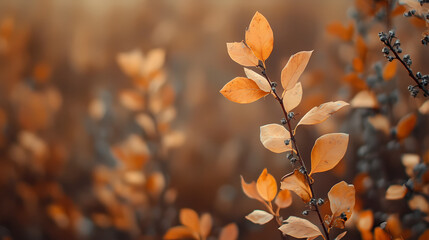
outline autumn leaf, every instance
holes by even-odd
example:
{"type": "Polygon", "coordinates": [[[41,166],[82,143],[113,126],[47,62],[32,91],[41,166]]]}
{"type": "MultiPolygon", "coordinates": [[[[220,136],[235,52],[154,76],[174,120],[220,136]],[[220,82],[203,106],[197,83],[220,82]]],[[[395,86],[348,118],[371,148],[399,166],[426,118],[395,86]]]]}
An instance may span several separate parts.
{"type": "Polygon", "coordinates": [[[355,59],[354,57],[352,64],[355,71],[356,72],[360,73],[363,72],[364,68],[364,64],[361,58],[357,57],[355,59]]]}
{"type": "Polygon", "coordinates": [[[288,90],[284,90],[282,98],[283,98],[283,104],[285,108],[286,111],[289,112],[295,108],[297,106],[298,106],[301,101],[303,92],[301,83],[299,81],[294,87],[288,90]]]}
{"type": "Polygon", "coordinates": [[[265,96],[270,93],[265,92],[259,88],[257,84],[252,80],[247,78],[241,77],[236,77],[225,85],[219,92],[231,101],[238,103],[250,103],[255,101],[265,96]]]}
{"type": "Polygon", "coordinates": [[[354,31],[354,25],[351,23],[347,24],[349,25],[345,27],[341,22],[337,21],[330,23],[327,27],[327,32],[332,35],[337,37],[345,41],[349,41],[352,39],[354,31]]]}
{"type": "Polygon", "coordinates": [[[377,99],[374,93],[366,90],[364,90],[355,95],[355,96],[350,102],[352,107],[355,108],[370,108],[377,109],[379,106],[377,99]]]}
{"type": "Polygon", "coordinates": [[[180,222],[185,226],[189,228],[195,232],[199,232],[200,230],[200,224],[198,214],[193,210],[188,208],[184,208],[180,210],[180,216],[179,214],[180,220],[180,222]]]}
{"type": "Polygon", "coordinates": [[[424,114],[428,114],[429,112],[429,100],[426,100],[419,108],[419,112],[424,115],[424,114]]]}
{"type": "Polygon", "coordinates": [[[185,226],[178,226],[170,228],[164,236],[163,239],[168,240],[187,239],[194,239],[198,240],[199,238],[198,234],[195,232],[194,232],[189,228],[185,226]]]}
{"type": "Polygon", "coordinates": [[[368,121],[374,128],[374,129],[382,131],[384,134],[389,135],[390,133],[390,123],[386,116],[385,116],[381,114],[376,114],[378,115],[367,117],[368,121]]]}
{"type": "Polygon", "coordinates": [[[397,125],[396,128],[396,137],[400,140],[401,140],[407,137],[411,133],[415,126],[417,122],[417,118],[416,114],[412,113],[401,118],[401,119],[397,125]]]}
{"type": "Polygon", "coordinates": [[[346,152],[348,144],[349,138],[349,134],[339,133],[332,133],[321,136],[317,139],[313,147],[311,154],[311,170],[309,175],[319,172],[324,172],[329,170],[335,167],[343,157],[346,152]]]}
{"type": "Polygon", "coordinates": [[[305,203],[309,202],[312,197],[310,186],[309,186],[307,181],[305,175],[300,172],[298,171],[300,170],[294,170],[294,172],[289,174],[285,176],[281,182],[281,189],[284,190],[286,189],[292,191],[296,194],[301,197],[301,198],[305,203]]]}
{"type": "Polygon", "coordinates": [[[391,238],[388,233],[385,232],[382,228],[378,227],[377,226],[374,230],[374,240],[391,240],[391,238]]]}
{"type": "Polygon", "coordinates": [[[260,127],[260,140],[264,147],[275,153],[280,153],[293,150],[292,149],[292,145],[291,144],[287,145],[285,144],[285,140],[289,140],[290,138],[290,134],[288,130],[286,130],[284,126],[277,124],[269,124],[260,127]]]}
{"type": "Polygon", "coordinates": [[[390,200],[394,200],[401,199],[404,197],[407,192],[407,188],[405,186],[401,185],[390,185],[386,192],[386,199],[390,200]]]}
{"type": "Polygon", "coordinates": [[[320,123],[324,121],[328,118],[333,114],[342,108],[349,105],[349,104],[343,101],[337,101],[335,102],[329,102],[322,104],[318,107],[313,108],[303,116],[296,126],[294,132],[298,127],[300,125],[311,125],[320,123]]]}
{"type": "Polygon", "coordinates": [[[267,92],[271,92],[271,87],[269,83],[266,78],[247,68],[244,68],[244,71],[247,77],[248,78],[254,81],[262,91],[267,92]]]}
{"type": "Polygon", "coordinates": [[[222,228],[222,229],[219,236],[219,240],[234,240],[238,239],[238,228],[236,224],[235,223],[231,223],[222,228]]]}
{"type": "Polygon", "coordinates": [[[337,217],[342,213],[346,214],[347,219],[349,219],[353,210],[355,203],[355,190],[353,185],[348,184],[344,181],[342,181],[333,186],[328,193],[329,203],[330,201],[330,206],[333,218],[337,217]]]}
{"type": "Polygon", "coordinates": [[[246,30],[245,37],[246,44],[250,47],[255,55],[259,60],[264,61],[269,57],[272,51],[273,47],[273,32],[267,20],[263,15],[258,12],[256,12],[251,21],[248,29],[246,30]]]}
{"type": "Polygon", "coordinates": [[[259,194],[256,187],[256,183],[253,181],[249,184],[245,182],[244,178],[241,175],[241,183],[243,191],[249,198],[255,199],[259,201],[263,202],[263,200],[261,196],[259,194]]]}
{"type": "Polygon", "coordinates": [[[242,41],[243,42],[239,42],[227,43],[227,49],[228,53],[232,60],[239,64],[243,66],[252,67],[254,67],[258,65],[259,61],[250,48],[242,41]]]}
{"type": "Polygon", "coordinates": [[[280,208],[285,208],[289,207],[292,203],[292,198],[291,194],[289,190],[285,189],[286,190],[281,190],[278,194],[275,200],[275,204],[280,208]]]}
{"type": "Polygon", "coordinates": [[[209,236],[212,226],[212,218],[210,214],[208,213],[204,213],[200,218],[200,233],[203,238],[207,238],[209,236]]]}
{"type": "Polygon", "coordinates": [[[384,80],[387,81],[391,80],[395,75],[397,70],[397,62],[395,61],[391,61],[393,62],[389,62],[384,66],[382,75],[384,80]]]}
{"type": "Polygon", "coordinates": [[[132,77],[136,77],[140,76],[141,68],[144,62],[144,58],[140,50],[133,50],[125,53],[121,53],[117,55],[117,60],[118,64],[123,72],[129,76],[132,77]]]}
{"type": "Polygon", "coordinates": [[[420,195],[414,195],[408,202],[410,209],[415,210],[419,210],[424,213],[429,214],[429,204],[425,197],[424,197],[420,195]]]}
{"type": "Polygon", "coordinates": [[[287,220],[285,220],[283,225],[279,227],[279,229],[283,234],[293,236],[291,237],[300,238],[310,238],[322,235],[318,227],[309,221],[305,219],[299,218],[294,216],[290,216],[287,220]]]}
{"type": "Polygon", "coordinates": [[[346,235],[347,231],[344,232],[338,235],[337,236],[334,240],[340,240],[341,239],[346,235]]]}
{"type": "Polygon", "coordinates": [[[417,164],[419,164],[420,160],[420,159],[419,155],[415,154],[404,154],[401,159],[402,164],[404,165],[405,169],[406,172],[409,177],[413,177],[414,175],[414,169],[417,164]]]}
{"type": "Polygon", "coordinates": [[[275,197],[277,193],[277,184],[275,179],[272,175],[267,172],[267,169],[264,169],[257,181],[256,186],[257,190],[259,194],[264,200],[269,202],[273,200],[275,197]]]}
{"type": "Polygon", "coordinates": [[[272,220],[274,216],[271,214],[262,210],[254,210],[254,211],[245,217],[245,218],[254,223],[257,224],[263,225],[267,223],[272,220]]]}
{"type": "Polygon", "coordinates": [[[142,96],[138,91],[132,90],[122,90],[119,94],[119,98],[122,105],[128,109],[134,111],[144,110],[144,104],[145,102],[142,96]]]}
{"type": "Polygon", "coordinates": [[[166,54],[165,50],[160,48],[156,48],[149,51],[146,56],[144,63],[142,66],[142,74],[144,75],[148,75],[159,70],[164,64],[165,60],[165,56],[166,54]]]}
{"type": "Polygon", "coordinates": [[[299,78],[305,69],[308,63],[313,51],[301,51],[291,56],[288,61],[284,68],[282,69],[281,76],[281,81],[283,89],[286,91],[293,88],[296,84],[297,83],[299,78]]]}
{"type": "Polygon", "coordinates": [[[361,212],[360,212],[358,216],[357,227],[361,233],[371,231],[374,222],[374,218],[372,210],[366,210],[361,212]]]}

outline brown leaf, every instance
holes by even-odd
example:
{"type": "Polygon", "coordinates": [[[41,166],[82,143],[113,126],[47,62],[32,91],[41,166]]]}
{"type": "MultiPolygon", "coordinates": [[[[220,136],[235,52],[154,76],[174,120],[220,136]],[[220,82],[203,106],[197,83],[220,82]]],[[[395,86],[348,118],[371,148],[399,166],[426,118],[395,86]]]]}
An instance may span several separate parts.
{"type": "Polygon", "coordinates": [[[180,220],[180,222],[185,226],[189,228],[193,231],[198,233],[199,231],[200,233],[200,224],[198,214],[193,210],[188,208],[184,208],[180,210],[180,216],[179,214],[180,220]]]}
{"type": "Polygon", "coordinates": [[[300,170],[294,170],[294,172],[289,174],[285,176],[281,182],[281,189],[284,190],[286,189],[292,191],[296,194],[301,197],[301,198],[305,203],[309,202],[312,197],[311,191],[307,181],[305,175],[300,172],[298,171],[300,170]]]}
{"type": "Polygon", "coordinates": [[[219,236],[219,240],[234,240],[238,239],[238,234],[239,234],[237,225],[235,223],[231,223],[222,228],[222,229],[219,236]]]}
{"type": "Polygon", "coordinates": [[[164,234],[163,239],[168,240],[188,239],[194,239],[198,240],[199,238],[198,234],[195,232],[194,232],[189,228],[185,226],[177,226],[169,229],[165,235],[164,234]]]}
{"type": "Polygon", "coordinates": [[[386,116],[385,116],[381,114],[376,114],[378,115],[368,117],[368,120],[371,125],[377,130],[379,130],[383,132],[384,134],[389,135],[390,133],[390,123],[386,116]]]}
{"type": "Polygon", "coordinates": [[[212,218],[210,214],[208,213],[204,213],[200,218],[200,233],[203,238],[207,238],[209,236],[212,226],[212,218]]]}
{"type": "Polygon", "coordinates": [[[401,140],[407,137],[411,133],[415,126],[417,122],[417,118],[416,114],[412,113],[411,113],[407,115],[401,118],[401,119],[397,125],[396,128],[396,137],[400,140],[401,140]]]}
{"type": "Polygon", "coordinates": [[[328,193],[328,199],[329,197],[331,211],[334,218],[338,216],[342,213],[344,212],[346,215],[347,219],[349,219],[353,210],[355,203],[355,191],[354,186],[350,184],[351,185],[348,184],[344,181],[342,181],[333,186],[328,193]]]}
{"type": "Polygon", "coordinates": [[[305,219],[299,218],[294,216],[290,216],[287,220],[283,221],[286,223],[279,227],[279,229],[283,234],[293,236],[291,237],[300,238],[309,238],[318,236],[322,234],[317,226],[305,219]]]}
{"type": "Polygon", "coordinates": [[[284,126],[277,124],[269,124],[260,127],[260,140],[264,147],[275,153],[280,153],[293,150],[292,149],[292,144],[286,145],[284,141],[290,139],[290,134],[288,130],[286,130],[284,126]]]}
{"type": "Polygon", "coordinates": [[[268,22],[264,16],[258,12],[256,12],[251,21],[249,27],[246,32],[245,35],[246,44],[250,47],[255,55],[259,60],[264,61],[269,57],[272,51],[273,47],[273,32],[268,22]]]}
{"type": "Polygon", "coordinates": [[[313,147],[311,154],[311,170],[309,175],[319,172],[324,172],[329,170],[335,167],[343,157],[346,153],[349,139],[349,135],[342,133],[330,133],[322,136],[317,139],[313,147]]]}
{"type": "Polygon", "coordinates": [[[228,53],[232,60],[239,64],[243,66],[253,67],[258,65],[259,61],[250,48],[242,41],[243,42],[239,42],[227,43],[227,47],[228,53]]]}
{"type": "Polygon", "coordinates": [[[275,179],[272,175],[268,173],[266,168],[265,168],[259,177],[256,184],[256,187],[259,194],[264,200],[269,202],[273,200],[275,197],[277,193],[277,184],[275,179]]]}
{"type": "Polygon", "coordinates": [[[278,194],[275,200],[275,204],[280,208],[285,208],[289,207],[292,203],[292,196],[289,190],[285,189],[286,190],[281,190],[278,194]]]}
{"type": "Polygon", "coordinates": [[[284,90],[282,98],[283,98],[283,103],[286,111],[289,112],[295,108],[297,106],[298,106],[301,101],[303,92],[301,83],[299,81],[294,87],[288,90],[284,90]]]}
{"type": "Polygon", "coordinates": [[[238,103],[250,103],[255,101],[265,96],[270,93],[265,92],[259,88],[257,84],[252,80],[247,78],[241,77],[236,77],[225,85],[219,92],[231,101],[238,103]]]}
{"type": "Polygon", "coordinates": [[[254,223],[257,224],[263,225],[267,223],[272,220],[274,216],[271,214],[262,210],[254,210],[254,211],[245,217],[245,218],[254,223]]]}
{"type": "Polygon", "coordinates": [[[295,86],[298,81],[299,78],[305,69],[308,63],[313,51],[301,51],[291,56],[288,61],[284,68],[282,69],[281,76],[281,82],[283,87],[285,91],[291,89],[295,86]]]}
{"type": "Polygon", "coordinates": [[[253,181],[250,183],[249,184],[245,182],[244,178],[241,176],[240,175],[241,179],[241,183],[243,192],[250,198],[255,199],[259,201],[263,202],[263,200],[261,196],[259,194],[256,187],[256,183],[253,181]]]}
{"type": "Polygon", "coordinates": [[[384,66],[382,75],[384,80],[387,81],[391,80],[395,75],[397,70],[397,62],[395,61],[391,61],[393,62],[389,62],[384,66]]]}
{"type": "Polygon", "coordinates": [[[341,239],[346,235],[347,231],[344,232],[338,235],[337,236],[334,240],[340,240],[341,239]]]}
{"type": "Polygon", "coordinates": [[[405,186],[401,185],[390,185],[386,192],[386,199],[390,200],[394,200],[401,199],[404,197],[407,192],[407,188],[405,186]]]}
{"type": "Polygon", "coordinates": [[[350,102],[352,107],[355,108],[372,108],[376,109],[379,107],[377,99],[374,93],[366,90],[364,90],[355,95],[355,96],[350,102]]]}
{"type": "Polygon", "coordinates": [[[335,102],[329,102],[322,104],[318,107],[313,108],[303,116],[295,128],[295,132],[299,125],[311,125],[320,123],[324,121],[328,118],[333,114],[342,108],[349,105],[350,104],[343,101],[337,101],[335,102]]]}
{"type": "Polygon", "coordinates": [[[247,68],[244,68],[245,73],[247,77],[248,78],[254,81],[262,91],[267,92],[271,92],[271,87],[266,78],[247,68]]]}

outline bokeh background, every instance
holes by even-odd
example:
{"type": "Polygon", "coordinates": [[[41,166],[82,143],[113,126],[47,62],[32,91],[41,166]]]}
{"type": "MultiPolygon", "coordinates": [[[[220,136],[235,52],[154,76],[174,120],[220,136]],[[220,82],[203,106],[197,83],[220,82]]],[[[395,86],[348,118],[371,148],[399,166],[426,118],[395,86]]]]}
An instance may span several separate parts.
{"type": "MultiPolygon", "coordinates": [[[[345,44],[327,31],[327,26],[336,20],[346,25],[355,21],[351,18],[362,1],[371,5],[372,1],[215,0],[157,0],[75,0],[0,0],[0,239],[160,239],[168,228],[179,224],[178,213],[181,208],[192,208],[199,213],[208,212],[214,219],[212,239],[216,239],[222,226],[232,222],[237,224],[241,239],[279,238],[275,223],[259,226],[247,221],[243,216],[263,206],[241,193],[240,174],[248,181],[255,181],[264,167],[278,179],[293,169],[283,154],[274,154],[263,147],[259,140],[259,127],[269,123],[278,123],[282,117],[280,110],[270,96],[251,104],[243,105],[229,102],[219,92],[223,85],[236,76],[245,76],[242,67],[232,61],[226,52],[226,43],[244,40],[244,32],[255,12],[259,11],[268,19],[274,32],[274,50],[267,62],[268,71],[272,79],[279,81],[280,72],[291,54],[303,50],[315,50],[302,80],[304,88],[303,101],[295,111],[299,120],[312,107],[327,101],[339,100],[350,101],[357,91],[343,80],[353,55],[353,46],[345,44]],[[160,50],[155,58],[162,63],[144,77],[136,77],[123,66],[147,56],[152,49],[160,50]],[[163,86],[148,87],[144,82],[153,80],[163,86]]],[[[297,137],[304,159],[308,160],[314,140],[322,134],[336,131],[353,133],[345,160],[332,172],[316,176],[316,193],[325,197],[331,186],[342,179],[352,183],[357,173],[358,149],[362,143],[359,114],[349,108],[339,112],[332,118],[319,126],[303,126],[297,137]]],[[[389,23],[368,20],[367,42],[369,65],[376,61],[385,64],[377,34],[394,26],[406,50],[413,58],[413,68],[427,72],[429,59],[426,48],[419,43],[424,28],[399,15],[389,23]]],[[[406,88],[410,83],[403,68],[398,70],[398,76],[393,86],[400,101],[392,111],[393,123],[409,112],[417,109],[424,99],[410,97],[406,88]]],[[[300,215],[304,205],[295,197],[295,205],[282,211],[283,216],[300,215]]],[[[385,164],[391,178],[406,175],[402,169],[385,164]]],[[[351,225],[349,239],[359,239],[359,232],[351,225]]],[[[406,146],[413,146],[416,140],[410,140],[406,146]]]]}

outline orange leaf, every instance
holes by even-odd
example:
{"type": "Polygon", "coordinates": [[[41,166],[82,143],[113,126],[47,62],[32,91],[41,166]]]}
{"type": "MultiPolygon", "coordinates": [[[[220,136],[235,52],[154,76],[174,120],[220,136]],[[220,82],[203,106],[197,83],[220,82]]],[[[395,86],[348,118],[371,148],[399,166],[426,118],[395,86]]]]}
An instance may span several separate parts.
{"type": "Polygon", "coordinates": [[[407,188],[405,186],[401,185],[392,185],[387,189],[385,198],[389,200],[394,200],[401,199],[404,197],[407,192],[407,188]]]}
{"type": "Polygon", "coordinates": [[[311,154],[311,168],[310,175],[319,172],[324,172],[329,170],[335,167],[343,157],[346,152],[348,144],[349,138],[349,134],[339,133],[332,133],[321,136],[317,139],[313,147],[311,154]]]}
{"type": "Polygon", "coordinates": [[[363,72],[364,68],[364,64],[361,58],[357,57],[355,58],[354,58],[352,63],[353,65],[354,70],[359,73],[363,72]]]}
{"type": "Polygon", "coordinates": [[[417,122],[417,118],[416,114],[412,113],[401,118],[401,119],[397,125],[396,128],[396,135],[399,140],[401,140],[407,137],[411,133],[415,126],[417,122]]]}
{"type": "Polygon", "coordinates": [[[390,123],[386,116],[385,116],[381,114],[376,114],[378,115],[368,117],[368,120],[371,125],[377,130],[379,130],[383,132],[384,134],[389,135],[390,133],[390,123]]]}
{"type": "Polygon", "coordinates": [[[379,227],[376,227],[374,230],[374,240],[391,240],[390,236],[385,231],[379,227]]]}
{"type": "Polygon", "coordinates": [[[292,203],[292,197],[290,191],[285,189],[286,190],[281,190],[278,194],[275,200],[275,204],[280,208],[285,208],[289,207],[292,203]]]}
{"type": "Polygon", "coordinates": [[[257,224],[263,225],[267,223],[272,220],[274,216],[271,214],[262,210],[254,210],[254,211],[245,217],[245,218],[254,223],[257,224]]]}
{"type": "Polygon", "coordinates": [[[293,88],[296,84],[297,83],[299,78],[305,69],[308,63],[313,51],[301,51],[291,56],[288,61],[284,68],[282,69],[281,76],[281,82],[284,89],[284,90],[288,90],[293,88]]]}
{"type": "Polygon", "coordinates": [[[130,110],[135,111],[142,110],[144,107],[144,100],[142,96],[139,92],[132,90],[124,90],[119,93],[119,95],[120,101],[123,106],[130,110]]]}
{"type": "Polygon", "coordinates": [[[391,61],[393,62],[389,62],[384,66],[382,75],[384,80],[387,81],[391,80],[395,75],[397,70],[397,62],[395,61],[391,61]]]}
{"type": "Polygon", "coordinates": [[[301,83],[299,81],[294,87],[288,90],[284,90],[282,98],[283,98],[283,103],[286,111],[289,112],[295,108],[297,106],[298,106],[301,101],[303,92],[301,83]]]}
{"type": "Polygon", "coordinates": [[[246,44],[250,47],[255,55],[259,60],[264,61],[269,57],[272,51],[273,47],[273,32],[267,20],[263,15],[258,12],[256,12],[251,21],[249,27],[246,32],[245,35],[246,44]]]}
{"type": "Polygon", "coordinates": [[[219,92],[231,101],[238,103],[250,103],[255,101],[265,96],[270,93],[265,92],[259,88],[257,84],[252,80],[247,78],[241,77],[236,77],[225,85],[219,92]]]}
{"type": "Polygon", "coordinates": [[[401,224],[401,220],[400,220],[398,215],[396,214],[392,215],[390,215],[387,220],[387,223],[385,228],[387,232],[388,232],[396,238],[401,236],[403,230],[401,224]]]}
{"type": "Polygon", "coordinates": [[[200,218],[200,233],[203,238],[207,238],[209,236],[212,226],[212,218],[210,214],[208,213],[204,213],[200,218]]]}
{"type": "Polygon", "coordinates": [[[298,171],[299,170],[294,170],[294,172],[289,174],[285,176],[281,182],[281,189],[284,190],[286,189],[292,191],[296,194],[301,197],[301,198],[305,203],[309,202],[312,197],[311,191],[307,181],[305,175],[298,171]]]}
{"type": "Polygon", "coordinates": [[[337,21],[330,23],[327,27],[327,32],[332,35],[337,37],[345,41],[349,41],[352,39],[354,31],[354,26],[351,22],[347,27],[344,27],[342,23],[338,21],[337,21]]]}
{"type": "Polygon", "coordinates": [[[250,67],[251,66],[257,66],[259,62],[259,61],[250,48],[242,41],[243,42],[239,42],[227,43],[227,49],[228,53],[232,60],[241,65],[250,67]]]}
{"type": "Polygon", "coordinates": [[[133,50],[132,51],[125,53],[121,53],[117,55],[117,61],[122,71],[126,74],[131,77],[138,77],[140,74],[141,68],[144,62],[144,58],[140,50],[133,50]]]}
{"type": "Polygon", "coordinates": [[[150,50],[147,54],[143,65],[142,66],[142,74],[146,76],[150,74],[159,70],[164,65],[166,52],[164,51],[166,50],[159,48],[158,48],[150,50]]]}
{"type": "Polygon", "coordinates": [[[238,228],[236,224],[235,223],[231,223],[222,228],[222,229],[219,236],[219,240],[234,240],[238,239],[238,228]]]}
{"type": "Polygon", "coordinates": [[[364,232],[371,231],[374,221],[373,213],[371,210],[367,210],[359,213],[358,217],[357,228],[358,228],[360,232],[364,232]]]}
{"type": "Polygon", "coordinates": [[[245,182],[244,178],[241,175],[241,183],[243,191],[249,198],[255,199],[259,201],[263,202],[263,200],[261,196],[259,194],[256,187],[256,183],[253,181],[249,184],[245,182]]]}
{"type": "Polygon", "coordinates": [[[358,35],[355,42],[355,47],[358,57],[363,61],[365,61],[368,50],[368,48],[364,40],[361,35],[358,35]]]}
{"type": "Polygon", "coordinates": [[[353,210],[355,203],[355,190],[353,185],[349,185],[344,181],[342,181],[333,186],[328,193],[328,197],[330,202],[330,206],[333,218],[337,217],[342,213],[346,214],[347,219],[349,219],[353,210]]]}
{"type": "Polygon", "coordinates": [[[367,91],[368,90],[364,90],[355,95],[351,102],[351,106],[354,108],[372,108],[376,109],[379,107],[377,99],[373,92],[367,91]]]}
{"type": "Polygon", "coordinates": [[[193,210],[188,208],[184,208],[180,210],[180,216],[179,214],[180,220],[180,222],[185,226],[189,228],[193,231],[195,232],[199,232],[200,230],[200,224],[198,214],[193,210]]]}
{"type": "Polygon", "coordinates": [[[271,87],[266,78],[249,69],[245,68],[244,69],[245,73],[247,77],[248,78],[254,81],[262,91],[267,92],[271,92],[271,87]]]}
{"type": "Polygon", "coordinates": [[[167,240],[188,239],[194,239],[198,240],[199,238],[198,234],[195,232],[194,232],[189,228],[185,226],[178,226],[170,228],[164,236],[163,239],[167,240]]]}
{"type": "Polygon", "coordinates": [[[283,234],[293,236],[291,237],[300,238],[310,238],[322,235],[318,227],[309,221],[305,219],[299,218],[294,216],[290,216],[285,222],[286,223],[279,227],[279,229],[283,234]]]}
{"type": "Polygon", "coordinates": [[[275,153],[280,153],[293,150],[292,149],[292,144],[286,145],[284,141],[290,139],[290,134],[288,130],[286,130],[284,126],[277,124],[269,124],[260,127],[260,140],[264,147],[275,153]]]}
{"type": "Polygon", "coordinates": [[[265,200],[270,202],[274,199],[277,193],[277,184],[275,179],[272,175],[267,172],[267,168],[266,170],[265,168],[259,177],[256,184],[257,190],[260,196],[265,200]]]}
{"type": "Polygon", "coordinates": [[[408,201],[408,206],[409,204],[410,209],[415,210],[419,210],[427,214],[429,213],[429,204],[425,198],[426,197],[424,197],[420,195],[414,195],[411,200],[408,201]]]}
{"type": "Polygon", "coordinates": [[[313,108],[303,116],[295,128],[295,132],[299,125],[311,125],[320,123],[324,121],[328,118],[333,114],[342,108],[349,105],[350,104],[343,101],[337,101],[335,102],[329,102],[322,104],[318,107],[313,108]]]}
{"type": "Polygon", "coordinates": [[[405,167],[406,172],[409,177],[413,177],[414,175],[414,167],[420,162],[420,158],[419,155],[415,154],[404,154],[402,157],[401,161],[402,163],[405,167]]]}
{"type": "Polygon", "coordinates": [[[338,235],[337,236],[334,240],[340,240],[341,239],[346,235],[347,231],[344,232],[338,235]]]}
{"type": "Polygon", "coordinates": [[[427,230],[421,235],[420,236],[418,240],[425,240],[429,239],[429,229],[427,230]]]}

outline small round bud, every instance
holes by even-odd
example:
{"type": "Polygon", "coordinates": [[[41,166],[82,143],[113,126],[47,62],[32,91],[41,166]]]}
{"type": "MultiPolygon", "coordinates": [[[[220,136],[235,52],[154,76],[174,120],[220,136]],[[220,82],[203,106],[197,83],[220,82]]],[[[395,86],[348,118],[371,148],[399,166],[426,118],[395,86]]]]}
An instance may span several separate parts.
{"type": "Polygon", "coordinates": [[[307,210],[305,210],[301,213],[306,216],[307,215],[309,214],[309,211],[307,210]]]}
{"type": "Polygon", "coordinates": [[[325,199],[319,198],[317,202],[318,205],[320,206],[324,204],[324,200],[325,199]]]}
{"type": "Polygon", "coordinates": [[[421,72],[417,72],[416,75],[417,78],[420,79],[422,78],[422,76],[421,72]]]}
{"type": "Polygon", "coordinates": [[[291,164],[295,164],[297,160],[295,157],[292,157],[290,160],[291,164]]]}
{"type": "Polygon", "coordinates": [[[290,143],[290,139],[286,139],[285,141],[284,139],[284,144],[287,145],[291,144],[290,143]]]}
{"type": "Polygon", "coordinates": [[[340,214],[340,218],[345,221],[347,221],[347,217],[345,213],[344,212],[340,214]]]}
{"type": "Polygon", "coordinates": [[[386,47],[385,46],[382,50],[382,53],[387,54],[389,54],[389,49],[386,47]]]}
{"type": "Polygon", "coordinates": [[[281,119],[281,124],[284,125],[287,123],[286,119],[284,118],[281,119]]]}
{"type": "Polygon", "coordinates": [[[277,83],[275,82],[271,82],[271,87],[275,87],[273,88],[277,87],[277,83]]]}
{"type": "Polygon", "coordinates": [[[306,169],[303,167],[302,166],[299,170],[300,173],[305,174],[307,173],[306,169]]]}

